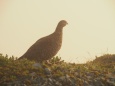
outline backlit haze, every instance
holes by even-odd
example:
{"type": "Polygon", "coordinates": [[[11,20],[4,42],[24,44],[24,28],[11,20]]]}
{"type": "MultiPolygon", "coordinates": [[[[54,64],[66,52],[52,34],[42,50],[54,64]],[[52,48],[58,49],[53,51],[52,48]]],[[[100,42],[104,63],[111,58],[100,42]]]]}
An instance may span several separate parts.
{"type": "Polygon", "coordinates": [[[114,54],[115,52],[115,0],[0,0],[0,51],[3,55],[7,54],[10,56],[20,57],[22,55],[26,52],[28,48],[40,38],[48,35],[52,33],[55,29],[59,21],[65,19],[68,23],[68,25],[64,27],[63,32],[63,44],[61,49],[58,53],[57,55],[62,57],[62,59],[68,62],[72,62],[81,63],[91,60],[95,59],[95,56],[99,56],[108,53],[114,54]]]}

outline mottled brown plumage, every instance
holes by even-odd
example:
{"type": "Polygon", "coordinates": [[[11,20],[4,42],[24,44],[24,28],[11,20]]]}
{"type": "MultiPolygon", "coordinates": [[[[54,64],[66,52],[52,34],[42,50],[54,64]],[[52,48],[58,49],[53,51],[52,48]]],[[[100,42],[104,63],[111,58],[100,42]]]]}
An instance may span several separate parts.
{"type": "Polygon", "coordinates": [[[41,38],[37,41],[28,49],[26,53],[19,58],[19,59],[26,58],[29,60],[33,60],[37,62],[42,62],[42,61],[50,59],[57,54],[61,47],[62,43],[62,37],[63,27],[68,23],[64,20],[61,20],[58,24],[55,31],[51,34],[45,37],[41,38]]]}

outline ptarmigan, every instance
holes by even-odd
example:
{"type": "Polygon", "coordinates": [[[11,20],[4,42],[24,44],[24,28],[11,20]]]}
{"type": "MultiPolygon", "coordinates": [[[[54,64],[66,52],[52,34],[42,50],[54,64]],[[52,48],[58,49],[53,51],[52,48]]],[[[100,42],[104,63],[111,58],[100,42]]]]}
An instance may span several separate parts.
{"type": "Polygon", "coordinates": [[[67,22],[65,20],[61,20],[58,24],[55,31],[51,34],[42,38],[41,38],[34,43],[27,51],[24,55],[23,55],[18,59],[27,58],[29,60],[34,60],[36,62],[41,62],[45,60],[49,60],[50,59],[57,54],[61,47],[62,43],[63,28],[65,25],[66,27],[67,22]]]}

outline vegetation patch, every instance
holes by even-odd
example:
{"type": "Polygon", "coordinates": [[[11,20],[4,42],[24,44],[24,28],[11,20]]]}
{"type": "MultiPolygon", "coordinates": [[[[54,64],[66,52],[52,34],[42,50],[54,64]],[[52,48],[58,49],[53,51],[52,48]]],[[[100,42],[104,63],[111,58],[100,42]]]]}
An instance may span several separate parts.
{"type": "Polygon", "coordinates": [[[46,61],[42,63],[35,63],[34,61],[30,61],[26,59],[17,60],[17,58],[13,57],[8,57],[8,55],[4,56],[1,53],[0,56],[0,86],[87,86],[91,85],[92,86],[115,86],[115,55],[113,54],[106,54],[102,56],[98,57],[94,60],[86,63],[84,64],[68,63],[63,60],[62,61],[60,57],[55,57],[49,60],[49,62],[46,61]]]}

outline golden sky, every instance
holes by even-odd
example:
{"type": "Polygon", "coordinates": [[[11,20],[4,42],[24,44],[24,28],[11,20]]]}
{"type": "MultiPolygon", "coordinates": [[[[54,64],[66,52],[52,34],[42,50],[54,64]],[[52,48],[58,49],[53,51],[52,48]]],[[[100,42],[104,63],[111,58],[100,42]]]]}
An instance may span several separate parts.
{"type": "Polygon", "coordinates": [[[63,44],[61,49],[57,55],[62,57],[65,61],[72,62],[84,62],[88,60],[91,60],[95,58],[95,55],[101,55],[107,53],[115,53],[115,1],[113,0],[56,0],[25,0],[0,0],[0,40],[1,38],[0,45],[0,53],[17,56],[18,57],[25,53],[28,48],[38,39],[51,33],[54,31],[59,21],[65,19],[69,23],[65,28],[64,26],[63,35],[63,44]]]}

